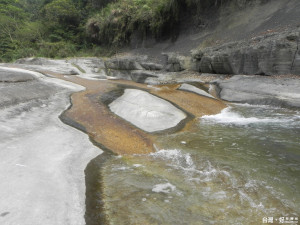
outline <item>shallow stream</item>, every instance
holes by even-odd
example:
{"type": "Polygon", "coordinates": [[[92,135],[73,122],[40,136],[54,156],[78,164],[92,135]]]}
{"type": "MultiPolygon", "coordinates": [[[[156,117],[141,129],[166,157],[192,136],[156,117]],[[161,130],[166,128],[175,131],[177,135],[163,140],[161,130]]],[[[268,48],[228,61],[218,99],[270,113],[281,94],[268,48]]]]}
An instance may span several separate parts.
{"type": "Polygon", "coordinates": [[[217,115],[199,118],[197,128],[192,131],[166,135],[161,137],[158,141],[163,148],[149,155],[117,156],[112,156],[96,171],[101,179],[101,188],[98,201],[102,204],[102,214],[110,224],[168,224],[172,225],[213,224],[263,224],[263,217],[273,217],[275,225],[280,217],[299,217],[300,210],[300,112],[295,110],[278,108],[267,106],[253,106],[245,104],[230,106],[217,115]]]}

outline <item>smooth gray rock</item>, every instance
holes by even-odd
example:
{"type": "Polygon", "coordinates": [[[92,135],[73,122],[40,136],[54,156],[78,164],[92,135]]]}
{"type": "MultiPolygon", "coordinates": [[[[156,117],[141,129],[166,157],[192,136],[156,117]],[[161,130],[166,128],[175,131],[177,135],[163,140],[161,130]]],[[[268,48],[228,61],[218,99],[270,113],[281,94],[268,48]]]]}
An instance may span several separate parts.
{"type": "Polygon", "coordinates": [[[215,82],[219,89],[219,94],[220,98],[227,101],[236,102],[248,103],[253,104],[262,104],[279,106],[288,107],[300,107],[300,79],[284,78],[277,78],[275,79],[271,77],[253,76],[237,75],[227,80],[220,80],[215,82]]]}
{"type": "Polygon", "coordinates": [[[103,151],[93,145],[86,134],[61,122],[59,118],[62,112],[70,106],[70,94],[84,89],[83,87],[61,80],[41,76],[32,81],[12,83],[0,83],[0,180],[0,200],[0,213],[6,217],[0,216],[0,225],[17,224],[29,225],[38,224],[48,225],[57,224],[85,224],[84,216],[85,212],[85,195],[86,189],[84,171],[90,161],[103,151]]]}
{"type": "Polygon", "coordinates": [[[205,91],[194,86],[189,84],[183,83],[185,84],[183,84],[177,89],[181,90],[188,91],[204,96],[207,97],[214,98],[214,97],[205,91]]]}
{"type": "Polygon", "coordinates": [[[45,83],[42,83],[38,81],[31,81],[33,82],[29,82],[7,83],[0,83],[1,94],[0,97],[0,108],[16,104],[33,100],[36,100],[48,98],[53,95],[58,91],[60,90],[60,87],[55,86],[51,86],[45,83]]]}
{"type": "Polygon", "coordinates": [[[196,64],[196,69],[200,72],[207,73],[230,74],[247,74],[270,75],[293,74],[300,75],[300,55],[299,51],[300,29],[293,31],[277,33],[276,32],[254,38],[248,41],[242,41],[227,43],[219,46],[200,49],[192,51],[192,56],[193,60],[196,64]]]}
{"type": "Polygon", "coordinates": [[[30,70],[37,71],[50,71],[56,73],[68,75],[78,75],[81,73],[79,69],[75,67],[70,63],[65,60],[57,60],[45,58],[21,58],[23,59],[16,60],[14,64],[18,64],[18,68],[19,67],[30,70]]]}
{"type": "Polygon", "coordinates": [[[9,70],[4,68],[0,68],[0,82],[24,82],[34,80],[35,78],[32,74],[28,72],[29,73],[18,71],[9,70]]]}
{"type": "Polygon", "coordinates": [[[148,132],[153,132],[165,130],[176,126],[182,120],[186,118],[186,114],[167,101],[150,94],[144,91],[133,89],[126,89],[123,95],[112,102],[109,106],[110,110],[119,116],[133,124],[139,128],[148,132]]]}

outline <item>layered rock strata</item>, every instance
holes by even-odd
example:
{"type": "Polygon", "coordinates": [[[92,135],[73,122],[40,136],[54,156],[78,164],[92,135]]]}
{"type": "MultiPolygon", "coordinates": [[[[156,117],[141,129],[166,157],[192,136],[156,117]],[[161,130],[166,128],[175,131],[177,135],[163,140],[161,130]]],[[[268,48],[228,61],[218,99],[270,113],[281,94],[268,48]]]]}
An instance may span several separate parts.
{"type": "Polygon", "coordinates": [[[274,33],[271,32],[263,36],[256,37],[248,41],[243,41],[227,43],[223,45],[195,50],[192,53],[192,58],[197,71],[204,73],[233,74],[275,75],[284,74],[300,74],[300,68],[299,29],[294,31],[278,33],[274,32],[274,33]]]}

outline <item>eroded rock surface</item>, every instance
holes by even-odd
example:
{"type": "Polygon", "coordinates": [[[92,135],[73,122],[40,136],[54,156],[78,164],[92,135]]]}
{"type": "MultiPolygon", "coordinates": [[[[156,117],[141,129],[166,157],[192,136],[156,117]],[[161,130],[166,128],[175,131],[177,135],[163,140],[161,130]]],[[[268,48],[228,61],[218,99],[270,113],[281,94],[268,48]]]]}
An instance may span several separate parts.
{"type": "MultiPolygon", "coordinates": [[[[26,78],[27,81],[12,83],[0,83],[0,156],[1,160],[0,167],[0,224],[21,224],[25,225],[42,224],[46,225],[61,224],[68,224],[81,225],[85,224],[84,216],[85,208],[85,178],[84,169],[89,161],[102,152],[90,142],[85,134],[73,128],[63,124],[58,118],[62,111],[66,109],[70,103],[69,96],[72,92],[84,89],[78,85],[56,79],[34,76],[32,72],[18,69],[6,68],[9,75],[13,78],[26,78]]],[[[5,73],[6,67],[1,69],[5,73]]]]}
{"type": "Polygon", "coordinates": [[[130,122],[136,126],[148,132],[152,132],[164,130],[174,127],[182,120],[186,118],[186,114],[167,101],[162,99],[143,91],[134,89],[126,89],[123,95],[110,104],[109,106],[112,111],[119,116],[130,122]]]}

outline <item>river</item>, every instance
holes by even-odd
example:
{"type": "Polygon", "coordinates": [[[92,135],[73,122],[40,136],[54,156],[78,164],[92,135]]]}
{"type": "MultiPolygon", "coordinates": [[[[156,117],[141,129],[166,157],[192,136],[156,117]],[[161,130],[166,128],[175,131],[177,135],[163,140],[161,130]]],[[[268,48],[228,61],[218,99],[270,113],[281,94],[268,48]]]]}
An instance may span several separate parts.
{"type": "Polygon", "coordinates": [[[155,153],[126,156],[110,156],[96,171],[101,184],[96,187],[99,206],[94,212],[111,224],[168,224],[172,225],[195,224],[262,224],[268,219],[272,219],[275,225],[279,223],[280,216],[295,222],[300,213],[300,150],[299,146],[300,128],[300,112],[295,110],[265,106],[260,106],[244,104],[232,104],[219,114],[211,116],[203,116],[197,120],[197,127],[190,131],[185,131],[161,136],[158,141],[163,148],[159,149],[155,153]]]}

